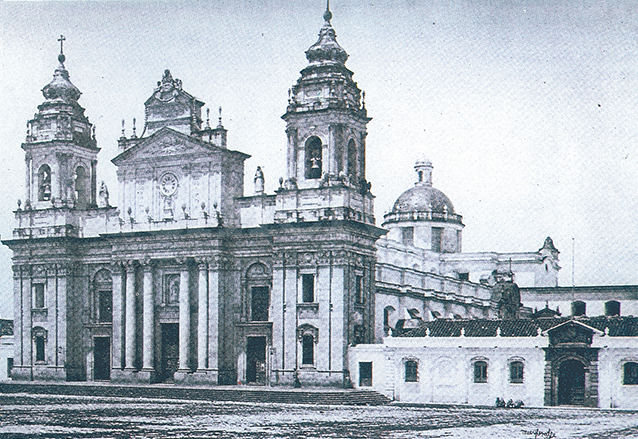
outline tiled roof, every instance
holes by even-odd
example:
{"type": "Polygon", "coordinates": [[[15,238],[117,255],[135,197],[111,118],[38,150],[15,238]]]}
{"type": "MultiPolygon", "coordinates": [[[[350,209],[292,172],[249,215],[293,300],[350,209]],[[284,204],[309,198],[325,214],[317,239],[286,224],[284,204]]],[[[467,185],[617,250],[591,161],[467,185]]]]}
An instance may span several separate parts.
{"type": "Polygon", "coordinates": [[[404,337],[424,337],[429,330],[429,337],[459,337],[463,328],[465,337],[496,337],[498,328],[500,328],[500,337],[532,337],[538,335],[538,328],[543,332],[567,321],[573,319],[603,332],[608,328],[608,336],[614,337],[623,336],[638,336],[638,317],[611,317],[602,316],[598,317],[574,317],[526,319],[503,320],[495,319],[457,320],[441,319],[428,322],[422,322],[420,327],[402,332],[397,336],[404,337]]]}
{"type": "Polygon", "coordinates": [[[14,335],[13,330],[13,320],[0,319],[0,336],[10,335],[14,335]]]}

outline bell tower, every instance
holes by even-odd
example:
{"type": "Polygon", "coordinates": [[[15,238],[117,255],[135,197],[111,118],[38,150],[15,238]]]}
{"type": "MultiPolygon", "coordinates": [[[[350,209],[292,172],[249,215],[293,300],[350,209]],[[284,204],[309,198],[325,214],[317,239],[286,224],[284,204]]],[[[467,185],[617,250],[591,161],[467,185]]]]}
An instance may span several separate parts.
{"type": "MultiPolygon", "coordinates": [[[[372,197],[369,184],[365,177],[365,158],[366,126],[370,120],[365,107],[364,94],[353,80],[353,72],[344,66],[349,54],[337,43],[335,31],[331,24],[332,14],[328,5],[323,16],[324,24],[320,31],[318,41],[305,52],[309,65],[301,71],[301,76],[289,92],[289,100],[286,112],[282,117],[287,122],[287,177],[279,190],[318,190],[316,199],[312,203],[323,208],[330,208],[328,214],[335,214],[338,219],[353,219],[368,223],[374,223],[372,197]]],[[[321,218],[324,212],[315,211],[314,216],[308,212],[298,212],[304,222],[321,218]]],[[[312,197],[312,192],[304,192],[304,198],[312,197]]]]}
{"type": "Polygon", "coordinates": [[[58,39],[60,45],[59,64],[53,75],[53,80],[42,89],[45,100],[38,108],[38,112],[27,124],[27,137],[21,148],[25,149],[26,171],[26,194],[25,209],[41,210],[53,207],[66,207],[78,209],[86,209],[96,206],[96,175],[97,155],[100,149],[96,145],[94,128],[84,113],[84,109],[77,102],[81,94],[78,88],[70,82],[69,74],[64,65],[66,58],[63,52],[64,35],[58,39]]]}

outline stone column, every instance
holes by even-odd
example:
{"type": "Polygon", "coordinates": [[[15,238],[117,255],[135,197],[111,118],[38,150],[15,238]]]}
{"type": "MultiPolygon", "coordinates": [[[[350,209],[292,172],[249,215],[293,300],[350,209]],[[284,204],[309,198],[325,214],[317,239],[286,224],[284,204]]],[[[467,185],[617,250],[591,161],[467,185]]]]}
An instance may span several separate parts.
{"type": "Polygon", "coordinates": [[[123,300],[123,284],[122,280],[123,276],[122,263],[116,262],[111,264],[112,274],[113,301],[112,342],[112,367],[113,371],[122,369],[123,332],[122,334],[123,312],[122,306],[123,300]]]}
{"type": "Polygon", "coordinates": [[[208,368],[211,372],[210,373],[212,381],[218,382],[219,378],[218,374],[219,368],[218,354],[219,338],[219,282],[220,260],[211,260],[209,264],[208,277],[208,326],[209,330],[208,349],[208,368]]]}
{"type": "Polygon", "coordinates": [[[197,370],[200,371],[207,369],[207,350],[208,333],[207,329],[208,313],[208,265],[205,259],[197,260],[199,272],[198,287],[198,363],[197,370]]]}
{"type": "Polygon", "coordinates": [[[126,284],[125,293],[126,297],[125,310],[125,369],[131,371],[134,369],[135,352],[135,285],[135,268],[134,261],[128,261],[126,265],[126,284]]]}
{"type": "Polygon", "coordinates": [[[154,345],[154,302],[153,279],[152,267],[150,259],[143,262],[143,364],[142,368],[144,372],[149,372],[153,371],[154,345]]]}
{"type": "Polygon", "coordinates": [[[188,266],[185,260],[177,262],[181,262],[179,300],[179,371],[185,373],[189,371],[188,362],[190,338],[190,306],[189,283],[189,275],[188,266]]]}

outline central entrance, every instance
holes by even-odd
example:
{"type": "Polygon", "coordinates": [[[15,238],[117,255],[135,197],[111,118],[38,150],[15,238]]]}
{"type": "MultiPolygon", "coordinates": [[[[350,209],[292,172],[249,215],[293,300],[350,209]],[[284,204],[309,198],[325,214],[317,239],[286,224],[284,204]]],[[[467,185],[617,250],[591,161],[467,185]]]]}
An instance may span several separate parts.
{"type": "Polygon", "coordinates": [[[585,395],[585,369],[583,363],[577,360],[567,360],[560,365],[558,380],[558,405],[584,405],[585,395]]]}
{"type": "Polygon", "coordinates": [[[94,337],[94,380],[99,381],[110,380],[110,364],[111,360],[110,349],[110,337],[94,337]]]}
{"type": "Polygon", "coordinates": [[[179,364],[179,323],[161,323],[161,361],[159,375],[159,380],[163,382],[172,382],[174,375],[178,368],[179,364]]]}
{"type": "Polygon", "coordinates": [[[264,385],[266,384],[266,337],[247,337],[247,347],[246,378],[246,382],[249,383],[264,385]]]}

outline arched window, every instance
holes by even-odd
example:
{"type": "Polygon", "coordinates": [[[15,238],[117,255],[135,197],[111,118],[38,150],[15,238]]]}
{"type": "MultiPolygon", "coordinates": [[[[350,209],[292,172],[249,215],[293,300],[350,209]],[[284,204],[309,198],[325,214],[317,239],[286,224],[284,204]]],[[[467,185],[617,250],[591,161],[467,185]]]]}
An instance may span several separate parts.
{"type": "Polygon", "coordinates": [[[384,309],[383,323],[384,327],[384,332],[387,336],[391,331],[393,326],[393,322],[391,322],[391,318],[392,318],[395,311],[394,307],[390,306],[386,306],[384,309]]]}
{"type": "Polygon", "coordinates": [[[510,375],[510,383],[523,383],[524,377],[524,365],[522,361],[513,361],[509,363],[510,375]]]}
{"type": "Polygon", "coordinates": [[[605,303],[605,315],[608,316],[620,316],[620,302],[613,300],[605,303]]]}
{"type": "Polygon", "coordinates": [[[303,324],[297,328],[297,337],[301,344],[301,354],[302,365],[314,365],[315,361],[314,355],[315,351],[315,345],[318,341],[318,329],[310,324],[303,324]]]}
{"type": "Polygon", "coordinates": [[[585,316],[586,314],[586,306],[585,302],[579,301],[575,301],[574,303],[573,301],[571,305],[572,309],[572,316],[585,316]]]}
{"type": "Polygon", "coordinates": [[[473,366],[474,372],[474,383],[487,383],[488,371],[488,365],[486,361],[480,360],[479,361],[475,361],[473,366]]]}
{"type": "Polygon", "coordinates": [[[302,365],[314,365],[314,340],[312,336],[308,335],[304,335],[302,339],[302,365]]]}
{"type": "Polygon", "coordinates": [[[75,171],[75,187],[76,201],[79,206],[84,207],[88,202],[88,180],[86,171],[84,167],[78,166],[75,171]]]}
{"type": "Polygon", "coordinates": [[[347,173],[352,179],[353,182],[356,179],[357,173],[357,153],[355,140],[351,139],[348,144],[347,149],[348,154],[347,173]]]}
{"type": "Polygon", "coordinates": [[[318,137],[314,136],[306,140],[305,149],[305,173],[306,179],[318,179],[322,177],[322,141],[318,137]]]}
{"type": "Polygon", "coordinates": [[[418,362],[415,360],[409,360],[405,361],[405,382],[418,382],[418,362]]]}
{"type": "Polygon", "coordinates": [[[51,170],[49,166],[45,164],[41,166],[38,172],[38,201],[47,201],[51,200],[51,170]]]}
{"type": "Polygon", "coordinates": [[[623,385],[638,385],[638,363],[634,362],[626,362],[623,366],[623,385]]]}
{"type": "Polygon", "coordinates": [[[32,329],[32,336],[34,345],[35,355],[35,362],[41,363],[46,362],[45,347],[46,347],[47,331],[43,328],[38,326],[32,329]]]}
{"type": "Polygon", "coordinates": [[[107,269],[102,269],[96,273],[94,280],[95,302],[96,321],[99,323],[112,323],[112,318],[113,297],[112,292],[112,279],[111,274],[107,269]]]}

